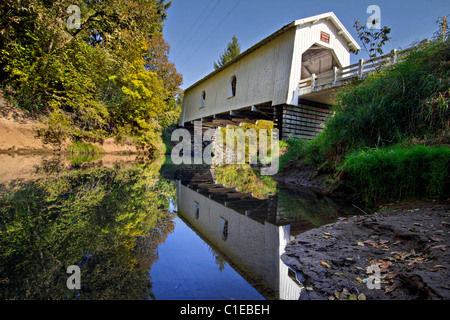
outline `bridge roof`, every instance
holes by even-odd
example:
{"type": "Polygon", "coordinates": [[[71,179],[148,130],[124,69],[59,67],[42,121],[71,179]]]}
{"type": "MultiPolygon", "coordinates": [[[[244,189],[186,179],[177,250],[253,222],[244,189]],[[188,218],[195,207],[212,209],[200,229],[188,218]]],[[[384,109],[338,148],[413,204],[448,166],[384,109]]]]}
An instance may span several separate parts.
{"type": "Polygon", "coordinates": [[[186,92],[190,90],[219,72],[241,59],[245,56],[258,49],[270,41],[294,27],[303,25],[309,23],[314,23],[324,19],[331,21],[336,28],[340,35],[341,35],[346,39],[347,43],[351,50],[361,50],[361,48],[358,44],[339,20],[333,12],[330,12],[322,14],[302,19],[296,20],[286,25],[272,34],[267,37],[251,47],[229,62],[217,69],[198,81],[184,90],[186,92]]]}

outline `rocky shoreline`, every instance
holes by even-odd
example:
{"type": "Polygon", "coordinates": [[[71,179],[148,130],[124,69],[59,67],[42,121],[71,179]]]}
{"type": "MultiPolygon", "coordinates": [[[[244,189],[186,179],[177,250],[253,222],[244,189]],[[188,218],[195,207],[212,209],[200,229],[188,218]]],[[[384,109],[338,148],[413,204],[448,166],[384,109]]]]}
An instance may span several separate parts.
{"type": "Polygon", "coordinates": [[[450,259],[448,248],[450,244],[450,200],[445,202],[393,204],[384,207],[379,213],[345,218],[333,224],[314,229],[299,235],[287,247],[282,259],[297,275],[298,280],[305,286],[300,299],[352,299],[385,300],[438,299],[450,299],[450,259]]]}

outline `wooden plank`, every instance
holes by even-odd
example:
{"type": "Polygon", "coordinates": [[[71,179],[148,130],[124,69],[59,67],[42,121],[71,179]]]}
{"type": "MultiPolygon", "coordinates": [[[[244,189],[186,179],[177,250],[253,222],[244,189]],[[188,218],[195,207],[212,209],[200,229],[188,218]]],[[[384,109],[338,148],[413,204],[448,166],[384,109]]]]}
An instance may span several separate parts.
{"type": "Polygon", "coordinates": [[[314,132],[321,133],[319,132],[323,131],[323,128],[318,128],[306,126],[298,125],[291,125],[285,124],[285,126],[284,126],[286,130],[300,130],[314,132]]]}
{"type": "Polygon", "coordinates": [[[252,198],[252,194],[248,193],[245,193],[235,192],[233,193],[228,193],[227,196],[229,199],[244,198],[252,198]]]}
{"type": "Polygon", "coordinates": [[[284,119],[286,123],[305,123],[317,125],[321,125],[326,122],[318,119],[313,119],[306,117],[297,116],[289,115],[285,115],[284,119]]]}
{"type": "Polygon", "coordinates": [[[304,130],[296,129],[288,129],[286,128],[284,132],[289,133],[289,132],[294,133],[296,133],[309,136],[314,136],[314,137],[319,133],[304,130]]]}
{"type": "Polygon", "coordinates": [[[288,113],[288,111],[286,111],[286,115],[294,116],[303,117],[311,119],[319,120],[323,122],[325,122],[327,118],[328,117],[323,116],[315,115],[299,112],[295,112],[291,111],[288,113]]]}
{"type": "Polygon", "coordinates": [[[310,107],[298,106],[300,107],[294,107],[286,108],[286,110],[296,112],[302,112],[312,114],[323,115],[327,115],[331,113],[331,109],[330,111],[318,108],[314,108],[310,107]]]}
{"type": "Polygon", "coordinates": [[[324,127],[319,124],[308,123],[302,122],[301,123],[299,122],[291,123],[293,122],[287,122],[282,125],[288,128],[303,127],[311,128],[320,130],[322,131],[324,127]]]}
{"type": "Polygon", "coordinates": [[[240,124],[230,120],[213,120],[213,123],[220,126],[224,126],[229,125],[237,126],[240,124]]]}
{"type": "Polygon", "coordinates": [[[330,111],[329,107],[323,106],[311,106],[306,104],[300,103],[299,107],[297,108],[302,108],[308,110],[310,110],[318,112],[327,113],[331,113],[331,109],[330,111]]]}

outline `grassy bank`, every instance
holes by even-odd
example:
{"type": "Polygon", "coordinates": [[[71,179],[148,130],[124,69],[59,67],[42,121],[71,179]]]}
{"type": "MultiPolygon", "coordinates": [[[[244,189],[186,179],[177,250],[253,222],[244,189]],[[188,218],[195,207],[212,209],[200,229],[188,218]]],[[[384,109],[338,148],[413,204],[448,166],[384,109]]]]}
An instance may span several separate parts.
{"type": "Polygon", "coordinates": [[[288,151],[281,158],[281,170],[289,160],[296,159],[315,166],[320,173],[332,175],[337,183],[345,182],[357,197],[371,203],[419,198],[447,198],[449,193],[449,181],[450,137],[448,104],[450,97],[450,41],[436,41],[418,47],[398,64],[387,66],[380,71],[369,76],[366,80],[354,82],[347,86],[336,95],[335,115],[327,121],[323,132],[313,140],[290,139],[286,142],[288,151]]]}
{"type": "Polygon", "coordinates": [[[419,145],[411,147],[396,146],[378,149],[371,149],[348,155],[342,166],[350,175],[351,179],[348,184],[354,194],[370,203],[376,203],[380,201],[393,201],[401,199],[413,199],[417,198],[436,199],[443,199],[450,194],[450,182],[448,178],[450,174],[450,148],[439,146],[426,146],[419,145]]]}
{"type": "Polygon", "coordinates": [[[94,154],[102,154],[106,152],[100,147],[84,142],[75,141],[67,147],[67,153],[72,155],[77,154],[93,155],[94,154]]]}

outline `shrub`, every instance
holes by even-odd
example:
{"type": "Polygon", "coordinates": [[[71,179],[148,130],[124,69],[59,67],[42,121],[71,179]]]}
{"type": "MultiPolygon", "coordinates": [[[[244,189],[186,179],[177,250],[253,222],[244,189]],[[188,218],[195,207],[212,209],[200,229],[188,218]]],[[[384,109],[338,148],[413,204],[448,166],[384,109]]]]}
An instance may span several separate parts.
{"type": "Polygon", "coordinates": [[[293,138],[289,137],[286,141],[282,141],[281,145],[280,146],[281,148],[285,148],[287,151],[283,154],[280,157],[279,166],[279,170],[282,171],[285,167],[288,161],[300,158],[303,154],[304,149],[307,143],[307,141],[303,139],[299,138],[293,138]]]}
{"type": "Polygon", "coordinates": [[[450,148],[444,146],[434,147],[419,145],[408,148],[397,145],[392,147],[376,149],[369,149],[351,154],[346,157],[341,169],[346,169],[349,174],[348,186],[352,189],[355,195],[372,204],[382,201],[394,201],[423,198],[446,199],[450,194],[450,148]]]}

